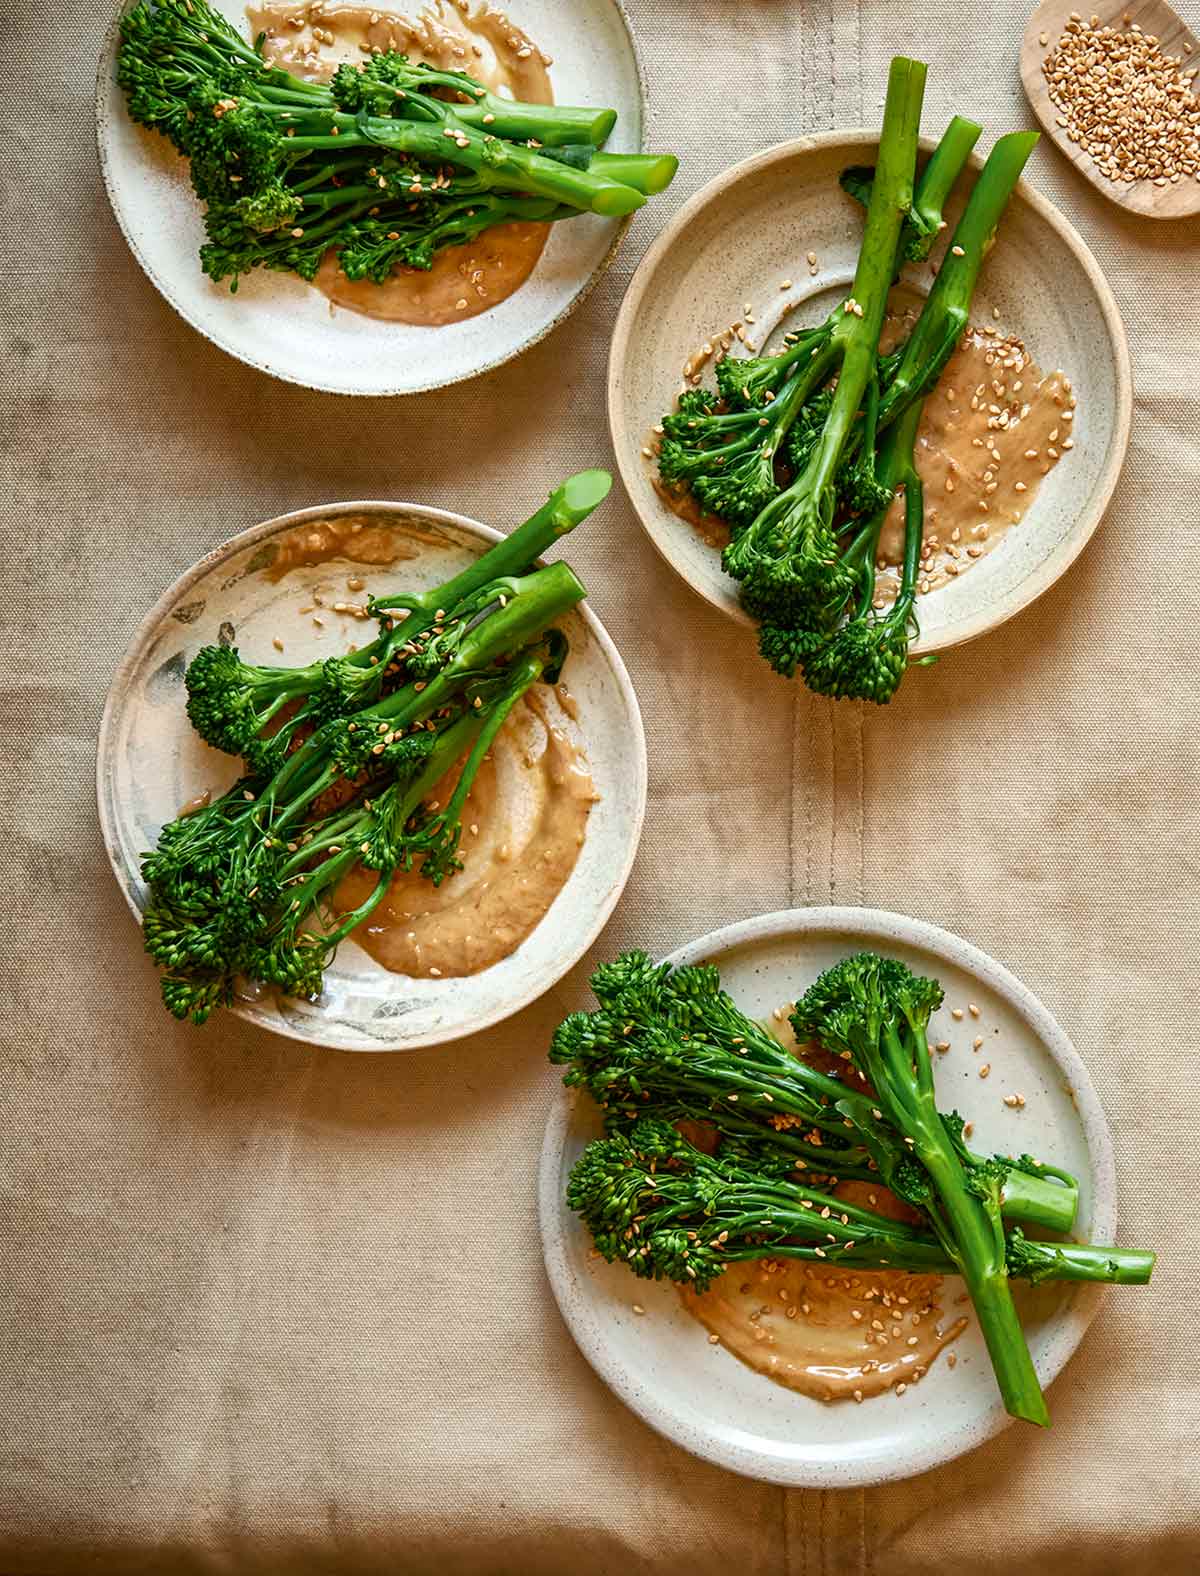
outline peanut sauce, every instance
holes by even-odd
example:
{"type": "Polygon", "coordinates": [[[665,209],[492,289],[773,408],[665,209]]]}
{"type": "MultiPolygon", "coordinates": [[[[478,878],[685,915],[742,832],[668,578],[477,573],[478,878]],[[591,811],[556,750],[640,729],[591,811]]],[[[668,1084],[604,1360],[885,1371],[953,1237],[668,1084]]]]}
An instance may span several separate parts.
{"type": "MultiPolygon", "coordinates": [[[[488,752],[466,801],[459,854],[464,866],[436,888],[417,871],[396,874],[382,902],[352,936],[385,969],[414,978],[459,977],[480,973],[514,952],[543,919],[570,876],[584,841],[589,812],[598,798],[583,752],[570,736],[563,720],[571,718],[575,701],[564,691],[537,685],[514,710],[488,752]]],[[[343,914],[356,908],[373,890],[376,874],[356,867],[343,881],[334,895],[334,907],[343,914]]],[[[459,774],[456,767],[433,793],[432,802],[445,803],[459,774]]]]}
{"type": "MultiPolygon", "coordinates": [[[[965,1316],[941,1326],[942,1277],[933,1274],[841,1267],[779,1257],[735,1263],[703,1292],[680,1288],[682,1304],[730,1353],[751,1368],[778,1383],[821,1401],[862,1400],[894,1390],[900,1393],[923,1377],[935,1359],[968,1325],[965,1316]]],[[[829,1189],[834,1197],[896,1220],[919,1224],[920,1217],[883,1185],[851,1179],[829,1189]]],[[[798,1048],[788,1025],[777,1017],[768,1027],[781,1044],[830,1073],[841,1065],[814,1047],[798,1048]]]]}

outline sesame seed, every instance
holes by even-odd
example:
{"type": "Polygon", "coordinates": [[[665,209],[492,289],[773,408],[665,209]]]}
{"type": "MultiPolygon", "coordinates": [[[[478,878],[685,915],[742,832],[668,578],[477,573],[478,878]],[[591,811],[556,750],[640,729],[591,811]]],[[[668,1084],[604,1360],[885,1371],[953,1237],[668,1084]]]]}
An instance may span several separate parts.
{"type": "Polygon", "coordinates": [[[986,1079],[990,1073],[991,1070],[990,1063],[984,1063],[979,1070],[979,1077],[982,1079],[986,1079]]]}

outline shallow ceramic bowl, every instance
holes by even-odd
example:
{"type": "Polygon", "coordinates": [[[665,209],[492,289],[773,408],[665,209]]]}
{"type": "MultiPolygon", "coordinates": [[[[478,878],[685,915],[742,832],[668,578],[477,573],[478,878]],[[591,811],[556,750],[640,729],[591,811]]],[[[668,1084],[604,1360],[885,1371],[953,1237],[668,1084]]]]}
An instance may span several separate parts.
{"type": "MultiPolygon", "coordinates": [[[[591,1239],[564,1203],[566,1176],[585,1144],[601,1131],[596,1108],[588,1097],[563,1090],[550,1113],[540,1166],[539,1206],[546,1265],[560,1309],[581,1350],[605,1382],[651,1426],[698,1456],[749,1476],[790,1486],[847,1487],[904,1478],[946,1462],[1001,1431],[1008,1423],[975,1320],[953,1345],[959,1361],[952,1370],[942,1358],[903,1397],[890,1392],[863,1405],[825,1404],[776,1385],[709,1342],[704,1327],[684,1311],[673,1287],[636,1279],[621,1267],[590,1258],[591,1239]]],[[[1116,1226],[1115,1168],[1110,1132],[1080,1057],[1047,1011],[1014,976],[982,952],[941,929],[900,915],[856,908],[819,907],[773,914],[722,929],[671,954],[671,963],[713,962],[742,1009],[759,1019],[797,998],[822,968],[863,947],[880,951],[942,981],[948,1000],[933,1020],[937,1039],[951,1041],[951,1050],[937,1058],[938,1102],[975,1122],[972,1144],[979,1152],[1030,1153],[1058,1162],[1081,1180],[1076,1232],[1081,1240],[1114,1241],[1116,1226]],[[1004,1094],[1021,1091],[1028,1103],[1020,1112],[1002,1105],[1004,1094]],[[951,1008],[978,1005],[980,1018],[952,1019],[951,1008]],[[982,1054],[993,1063],[987,1082],[977,1076],[982,1054]],[[975,1055],[971,1040],[984,1034],[987,1049],[975,1055]]],[[[1103,1299],[1102,1287],[1016,1289],[1039,1380],[1050,1385],[1074,1352],[1103,1299]]],[[[942,1306],[951,1310],[961,1283],[949,1280],[942,1306]]]]}
{"type": "MultiPolygon", "coordinates": [[[[715,549],[665,506],[652,485],[652,463],[642,453],[649,434],[678,392],[684,362],[700,345],[743,315],[747,301],[756,306],[756,345],[778,345],[784,330],[820,320],[849,292],[862,234],[862,209],[839,189],[838,176],[847,165],[873,162],[878,133],[837,132],[780,145],[725,172],[688,202],[644,256],[623,303],[613,337],[608,380],[609,423],[622,478],[650,539],[667,562],[710,603],[743,623],[749,623],[715,549]],[[811,250],[819,260],[813,277],[805,258],[811,250]]],[[[1045,198],[1021,182],[1010,204],[976,290],[972,319],[1020,336],[1044,370],[1064,370],[1078,392],[1074,448],[1045,479],[1023,521],[969,573],[919,599],[919,652],[937,651],[976,637],[1006,620],[1046,590],[1076,559],[1098,524],[1116,483],[1128,439],[1132,399],[1128,349],[1113,295],[1080,236],[1045,198]]],[[[923,292],[931,278],[926,267],[905,274],[923,292]]],[[[961,195],[950,205],[951,224],[961,210],[961,195]]]]}
{"type": "MultiPolygon", "coordinates": [[[[204,238],[201,206],[191,190],[185,163],[161,136],[132,124],[114,75],[120,12],[109,29],[100,57],[96,102],[97,134],[101,169],[115,215],[139,264],[166,300],[195,328],[231,355],[274,376],[315,389],[355,395],[397,395],[442,387],[469,379],[510,359],[543,337],[581,302],[613,257],[629,223],[585,215],[555,226],[531,279],[496,308],[463,322],[431,329],[378,321],[347,309],[331,310],[328,298],[296,276],[259,270],[241,280],[236,294],[202,274],[197,253],[204,238]]],[[[502,8],[553,58],[552,81],[557,101],[611,106],[619,115],[608,149],[615,152],[641,151],[645,100],[644,83],[629,24],[618,0],[575,0],[567,7],[550,0],[507,0],[502,8]]],[[[249,36],[244,5],[240,0],[211,0],[218,10],[249,36]]],[[[420,10],[424,0],[393,0],[391,8],[404,14],[420,10]]]]}
{"type": "MultiPolygon", "coordinates": [[[[104,840],[121,890],[138,918],[146,901],[139,856],[154,845],[161,827],[204,790],[223,791],[238,777],[237,763],[205,745],[191,729],[185,714],[184,670],[199,647],[221,638],[235,642],[247,662],[301,664],[343,651],[375,626],[329,612],[321,632],[312,621],[314,592],[329,604],[401,587],[420,590],[442,583],[499,539],[499,532],[453,513],[412,504],[368,501],[298,510],[243,532],[210,554],[173,585],[143,621],[113,681],[102,718],[98,751],[98,803],[104,840]],[[343,557],[295,567],[275,579],[279,549],[319,520],[350,514],[381,524],[395,557],[390,567],[364,566],[343,557]],[[352,574],[367,582],[361,594],[345,589],[352,574]],[[276,635],[284,636],[284,657],[271,644],[276,635]]],[[[360,1051],[403,1050],[453,1040],[503,1020],[544,993],[576,962],[602,929],[625,884],[637,847],[646,799],[646,750],[638,703],[621,659],[595,614],[582,605],[559,621],[571,644],[563,678],[578,706],[578,719],[556,718],[585,750],[598,794],[577,863],[542,922],[510,956],[478,974],[458,979],[413,979],[386,971],[351,940],[343,943],[325,975],[326,990],[317,1003],[292,1000],[264,988],[244,986],[233,1010],[250,1021],[307,1043],[360,1051]]]]}

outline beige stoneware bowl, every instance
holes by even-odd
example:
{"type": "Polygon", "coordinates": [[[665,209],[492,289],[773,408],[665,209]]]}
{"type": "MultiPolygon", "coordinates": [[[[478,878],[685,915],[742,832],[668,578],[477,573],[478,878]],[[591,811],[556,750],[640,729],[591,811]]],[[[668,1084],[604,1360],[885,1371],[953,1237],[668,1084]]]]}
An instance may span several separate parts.
{"type": "MultiPolygon", "coordinates": [[[[114,214],[138,263],[161,294],[193,327],[231,355],[274,376],[314,389],[353,395],[396,395],[438,388],[469,379],[512,358],[545,336],[585,298],[615,254],[629,223],[587,215],[556,225],[532,277],[508,299],[478,317],[434,329],[379,321],[348,310],[331,311],[329,299],[297,276],[258,270],[242,280],[236,294],[202,274],[197,254],[204,237],[201,206],[190,189],[185,162],[163,138],[131,122],[114,73],[121,6],[113,19],[100,55],[96,95],[97,139],[101,169],[114,214]]],[[[612,106],[619,116],[608,146],[612,152],[641,151],[645,110],[644,80],[630,27],[619,0],[507,0],[501,8],[553,57],[552,80],[558,102],[612,106]]],[[[249,38],[244,0],[211,0],[217,9],[249,38]]],[[[380,8],[410,15],[421,11],[425,0],[395,0],[380,8]]]]}
{"type": "MultiPolygon", "coordinates": [[[[328,613],[323,631],[312,620],[314,592],[329,606],[343,596],[349,574],[366,580],[366,595],[402,587],[420,590],[442,583],[499,538],[499,532],[448,511],[407,503],[369,501],[333,504],[289,513],[237,535],[193,567],[165,593],[141,625],[113,681],[100,726],[97,772],[99,813],[105,844],[122,892],[139,920],[145,900],[139,857],[155,843],[160,828],[205,789],[221,793],[237,779],[239,763],[202,743],[185,718],[185,666],[200,646],[222,638],[234,642],[247,662],[302,665],[344,650],[370,626],[328,613]],[[390,568],[364,566],[342,558],[278,570],[280,546],[316,521],[345,515],[366,516],[384,529],[396,557],[390,568]],[[281,632],[286,637],[284,657],[271,644],[281,632]]],[[[513,953],[490,968],[463,978],[410,978],[387,971],[351,940],[343,943],[325,976],[325,993],[314,1003],[285,998],[266,988],[244,985],[232,1011],[252,1022],[310,1044],[360,1051],[405,1050],[453,1040],[503,1020],[544,993],[577,961],[601,930],[625,885],[638,844],[646,797],[646,747],[637,700],[620,656],[597,617],[583,603],[559,622],[571,644],[563,678],[578,707],[575,721],[564,713],[555,719],[585,751],[598,794],[577,863],[542,921],[513,953]]],[[[198,1034],[221,1032],[216,1018],[198,1034]]]]}
{"type": "MultiPolygon", "coordinates": [[[[549,1114],[539,1174],[539,1210],[547,1272],[565,1321],[584,1355],[613,1391],[652,1427],[701,1458],[754,1478],[789,1486],[842,1489],[912,1476],[963,1454],[1009,1426],[976,1320],[954,1344],[955,1368],[940,1358],[907,1394],[888,1393],[862,1405],[826,1404],[777,1385],[709,1342],[706,1330],[684,1310],[673,1286],[636,1279],[625,1268],[593,1258],[590,1236],[565,1204],[566,1177],[585,1144],[602,1130],[596,1106],[583,1093],[562,1089],[549,1114]]],[[[1078,1177],[1081,1188],[1075,1234],[1080,1240],[1114,1242],[1117,1223],[1115,1169],[1111,1133],[1083,1062],[1046,1008],[1002,965],[951,933],[900,914],[851,907],[815,907],[761,916],[725,928],[679,948],[667,962],[718,964],[724,984],[742,1008],[760,1020],[798,996],[820,971],[850,952],[875,949],[943,982],[948,998],[933,1020],[937,1038],[951,1043],[935,1068],[940,1103],[974,1122],[973,1142],[981,1152],[1028,1153],[1054,1159],[1078,1177]],[[992,1076],[982,1082],[971,1040],[980,1031],[988,1036],[992,1076]],[[1010,1089],[1023,1090],[1028,1102],[1019,1112],[1004,1106],[1002,1096],[1010,1089]],[[953,1020],[952,1007],[976,1003],[981,1017],[953,1020]]],[[[1103,1286],[1015,1288],[1032,1356],[1043,1388],[1055,1380],[1075,1351],[1104,1300],[1103,1286]]],[[[941,1305],[956,1312],[961,1286],[949,1277],[941,1305]]],[[[1080,1383],[1102,1385],[1103,1374],[1080,1374],[1080,1383]]]]}
{"type": "MultiPolygon", "coordinates": [[[[653,463],[642,454],[653,427],[676,396],[687,357],[754,303],[758,346],[777,346],[784,331],[822,318],[849,291],[862,233],[862,211],[837,185],[845,166],[873,162],[878,133],[858,131],[825,134],[780,145],[725,172],[688,201],[641,262],[621,308],[613,338],[608,377],[608,416],[620,473],[642,524],[662,557],[706,600],[742,623],[750,622],[737,600],[735,583],[721,571],[718,551],[664,505],[652,485],[653,463]],[[819,259],[813,276],[805,259],[810,251],[819,259]]],[[[913,650],[931,653],[971,639],[1004,622],[1046,590],[1075,561],[1099,523],[1115,485],[1128,441],[1133,392],[1127,343],[1114,298],[1088,248],[1054,206],[1023,181],[1014,194],[976,290],[972,320],[1020,336],[1043,369],[1065,371],[1078,394],[1074,450],[1046,477],[1023,521],[967,574],[919,599],[921,634],[913,650]]],[[[907,270],[912,282],[924,293],[931,276],[925,267],[907,270]]],[[[949,210],[952,224],[961,208],[960,196],[949,210]]]]}

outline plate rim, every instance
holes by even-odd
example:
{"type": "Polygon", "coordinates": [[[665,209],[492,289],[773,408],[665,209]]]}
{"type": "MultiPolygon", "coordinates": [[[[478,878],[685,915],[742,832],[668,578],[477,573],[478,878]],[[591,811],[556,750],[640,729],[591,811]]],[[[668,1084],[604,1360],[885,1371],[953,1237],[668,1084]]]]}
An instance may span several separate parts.
{"type": "MultiPolygon", "coordinates": [[[[567,1330],[594,1372],[625,1405],[654,1430],[697,1457],[752,1479],[789,1487],[822,1488],[866,1487],[910,1478],[958,1458],[1004,1431],[1013,1421],[997,1398],[977,1421],[955,1431],[947,1451],[945,1437],[907,1452],[898,1468],[859,1463],[848,1453],[834,1460],[789,1460],[750,1446],[696,1433],[687,1420],[646,1398],[646,1392],[629,1377],[617,1354],[606,1347],[601,1326],[593,1320],[566,1253],[567,1215],[560,1187],[562,1156],[575,1103],[571,1092],[559,1083],[549,1111],[537,1171],[538,1219],[547,1278],[567,1330]]],[[[1092,1230],[1102,1240],[1114,1241],[1117,1227],[1117,1191],[1115,1153],[1111,1130],[1085,1063],[1049,1010],[1015,974],[980,948],[940,926],[895,911],[844,905],[817,905],[776,911],[729,924],[676,948],[662,961],[678,965],[715,960],[741,945],[792,935],[840,930],[885,943],[892,941],[931,949],[986,979],[1028,1022],[1054,1062],[1069,1078],[1093,1173],[1092,1230]]],[[[1074,1355],[1107,1296],[1106,1286],[1079,1286],[1058,1319],[1037,1372],[1044,1388],[1054,1382],[1074,1355]]]]}
{"type": "MultiPolygon", "coordinates": [[[[95,778],[98,819],[104,848],[117,885],[141,932],[142,913],[132,875],[120,853],[115,810],[109,794],[109,778],[121,701],[143,657],[169,613],[191,586],[239,553],[310,520],[351,513],[368,512],[415,515],[430,522],[454,527],[489,544],[503,540],[506,534],[471,517],[435,506],[396,500],[348,500],[290,510],[237,533],[211,549],[166,588],[135,627],[106,692],[97,735],[95,778]]],[[[631,723],[630,738],[634,807],[624,858],[611,880],[581,943],[561,954],[559,972],[543,986],[524,989],[511,1003],[482,1014],[467,1027],[448,1035],[434,1030],[395,1044],[364,1044],[331,1034],[304,1033],[287,1015],[263,1013],[254,1002],[237,1000],[227,1011],[268,1031],[309,1046],[364,1054],[394,1054],[452,1044],[513,1017],[549,992],[589,950],[604,929],[624,891],[639,851],[648,797],[648,756],[644,723],[636,691],[617,646],[586,598],[575,607],[610,668],[631,723]]]]}
{"type": "MultiPolygon", "coordinates": [[[[105,115],[113,101],[116,39],[122,17],[136,0],[118,0],[100,46],[93,102],[96,154],[109,208],[133,256],[147,279],[172,310],[192,329],[229,357],[290,385],[346,398],[385,399],[424,394],[467,383],[512,361],[534,347],[570,317],[594,291],[623,244],[634,217],[629,214],[617,221],[609,247],[565,306],[518,345],[493,357],[460,377],[432,380],[409,386],[380,389],[349,388],[297,376],[223,342],[194,317],[144,255],[127,224],[116,194],[116,183],[105,138],[105,115]]],[[[638,152],[645,152],[650,107],[647,73],[634,29],[623,0],[604,0],[615,12],[627,39],[636,77],[639,114],[638,152]]]]}
{"type": "MultiPolygon", "coordinates": [[[[916,655],[949,650],[985,635],[1021,613],[1067,573],[1088,544],[1106,513],[1122,469],[1130,439],[1133,405],[1133,379],[1128,337],[1115,297],[1090,247],[1058,207],[1023,178],[1013,192],[1056,232],[1081,266],[1098,302],[1111,344],[1116,385],[1114,433],[1091,506],[1054,553],[1026,578],[1002,610],[992,606],[951,626],[946,635],[915,639],[911,648],[916,655]]],[[[737,624],[753,629],[755,621],[732,599],[716,595],[688,575],[637,503],[623,449],[619,416],[622,377],[634,319],[654,275],[695,217],[736,183],[777,163],[840,145],[849,150],[878,144],[879,130],[852,127],[794,139],[773,146],[722,171],[688,199],[656,237],[639,262],[620,307],[613,330],[606,379],[606,406],[610,440],[621,479],[635,516],[658,555],[695,594],[737,624]]],[[[968,166],[977,173],[984,163],[980,154],[971,153],[968,166]]],[[[935,145],[932,138],[920,137],[921,152],[929,153],[935,145]]]]}

